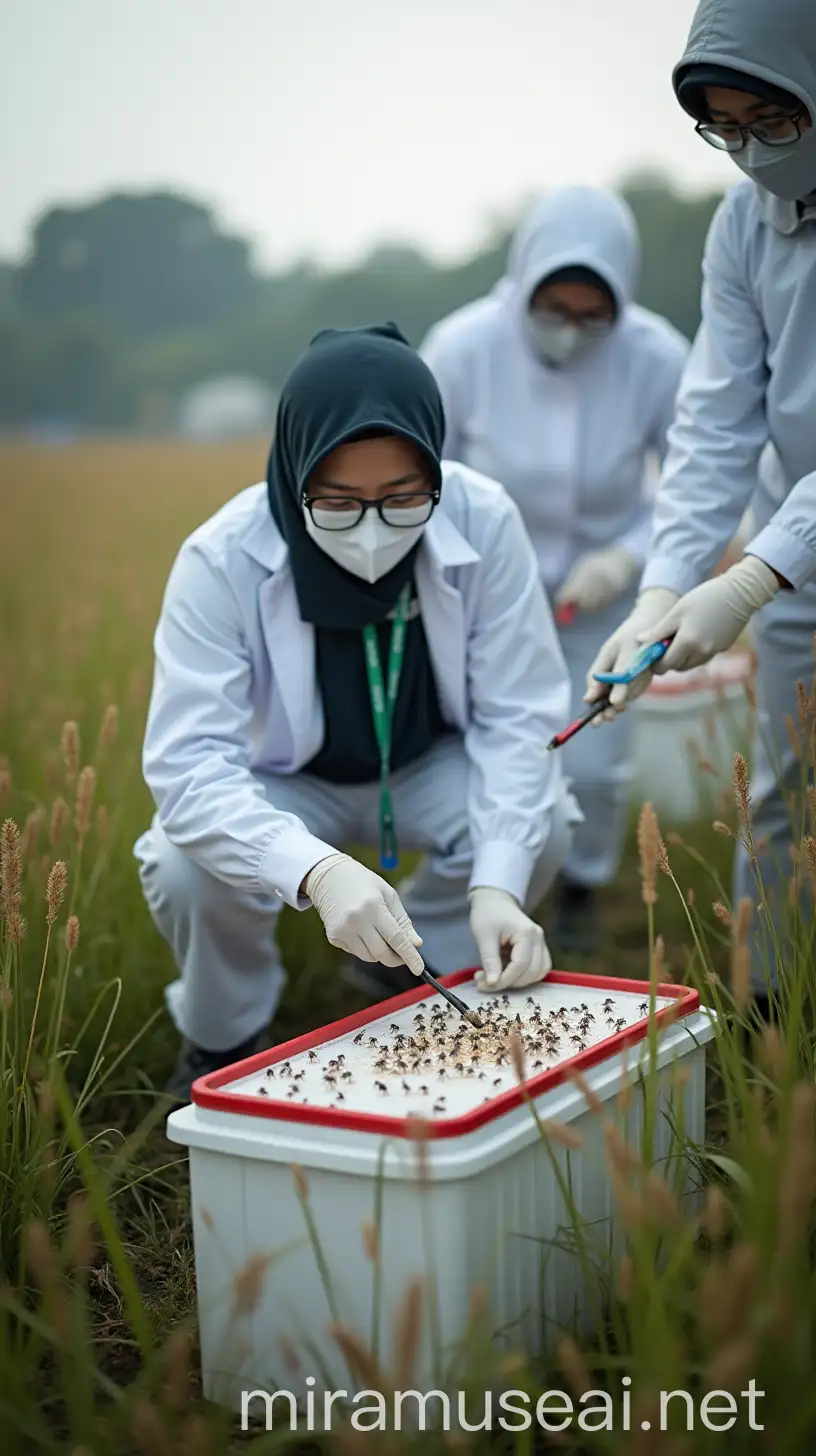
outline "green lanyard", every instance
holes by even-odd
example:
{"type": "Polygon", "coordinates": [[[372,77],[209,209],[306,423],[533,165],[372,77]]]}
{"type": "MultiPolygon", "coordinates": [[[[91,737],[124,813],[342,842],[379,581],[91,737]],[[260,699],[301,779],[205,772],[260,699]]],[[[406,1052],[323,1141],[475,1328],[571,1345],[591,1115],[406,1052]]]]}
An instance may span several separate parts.
{"type": "Polygon", "coordinates": [[[387,686],[384,684],[376,630],[370,625],[363,629],[366,668],[374,727],[380,754],[380,862],[383,869],[392,870],[398,867],[398,849],[393,808],[389,786],[393,720],[404,656],[408,613],[412,590],[408,583],[398,598],[391,632],[387,673],[387,686]]]}

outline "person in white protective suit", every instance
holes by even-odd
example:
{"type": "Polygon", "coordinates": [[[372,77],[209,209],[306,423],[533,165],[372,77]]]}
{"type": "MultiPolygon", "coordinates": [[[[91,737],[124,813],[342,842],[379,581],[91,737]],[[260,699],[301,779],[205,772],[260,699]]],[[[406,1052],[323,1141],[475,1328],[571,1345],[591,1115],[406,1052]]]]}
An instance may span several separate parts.
{"type": "MultiPolygon", "coordinates": [[[[816,595],[816,12],[813,0],[702,0],[692,25],[686,52],[674,71],[674,90],[703,140],[728,153],[746,178],[726,194],[711,224],[703,264],[702,320],[680,395],[656,507],[655,530],[636,606],[601,649],[587,679],[587,701],[603,692],[592,673],[619,670],[644,642],[674,638],[657,671],[694,668],[732,646],[750,622],[758,653],[758,724],[752,755],[752,797],[761,876],[769,903],[782,904],[791,874],[790,798],[800,785],[801,770],[784,721],[797,712],[797,680],[812,688],[816,595]],[[708,580],[751,496],[756,533],[746,546],[744,557],[722,575],[708,580]],[[761,455],[770,447],[774,469],[758,470],[761,455]]],[[[772,917],[756,917],[751,974],[760,1004],[777,982],[778,965],[771,951],[772,917]]],[[[749,856],[738,847],[733,898],[758,902],[759,890],[749,856]]],[[[608,717],[622,710],[645,686],[649,677],[613,690],[608,717]]]]}
{"type": "Polygon", "coordinates": [[[275,1010],[285,977],[273,934],[281,907],[316,908],[329,942],[379,972],[378,995],[412,987],[425,966],[440,974],[479,965],[481,986],[515,989],[542,980],[552,965],[542,929],[529,916],[561,868],[580,812],[547,742],[569,713],[569,680],[532,548],[517,508],[501,486],[458,463],[441,463],[444,408],[431,372],[394,326],[318,334],[283,386],[267,480],[240,493],[184,542],[170,575],[155,640],[155,676],[143,753],[144,773],[158,812],[135,848],[148,909],[174,953],[181,977],[168,988],[168,1007],[184,1040],[169,1091],[186,1100],[194,1078],[252,1053],[275,1010]],[[425,851],[428,858],[400,890],[342,851],[350,842],[378,846],[382,869],[397,868],[400,848],[425,851]]]}
{"type": "MultiPolygon", "coordinates": [[[[573,718],[581,712],[587,669],[610,632],[633,603],[651,531],[650,470],[663,451],[689,344],[668,322],[633,302],[639,274],[640,244],[635,220],[628,206],[614,194],[581,185],[557,189],[531,209],[512,242],[506,276],[491,294],[455,312],[432,329],[420,350],[436,375],[444,400],[447,423],[444,453],[500,480],[518,504],[536,550],[543,585],[554,603],[573,617],[559,629],[570,674],[573,718]]],[[[560,884],[553,943],[561,954],[593,952],[598,942],[596,894],[616,876],[625,832],[630,782],[630,726],[627,720],[599,740],[580,733],[563,748],[566,766],[584,815],[560,884]]]]}

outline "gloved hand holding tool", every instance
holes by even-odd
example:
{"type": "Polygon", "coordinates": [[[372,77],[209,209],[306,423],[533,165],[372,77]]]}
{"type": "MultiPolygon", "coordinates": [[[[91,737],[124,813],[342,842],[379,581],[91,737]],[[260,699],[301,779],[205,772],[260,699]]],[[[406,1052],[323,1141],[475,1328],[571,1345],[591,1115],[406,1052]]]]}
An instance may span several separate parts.
{"type": "Polygon", "coordinates": [[[663,588],[651,588],[641,593],[630,615],[603,645],[589,671],[584,701],[595,706],[594,719],[599,722],[603,719],[610,721],[648,688],[653,674],[650,669],[631,676],[628,671],[636,654],[641,648],[645,639],[655,644],[667,635],[658,630],[670,609],[680,600],[679,594],[663,588]]]}
{"type": "Polygon", "coordinates": [[[404,965],[416,976],[422,976],[424,963],[417,949],[422,943],[403,906],[395,889],[384,880],[348,855],[338,853],[326,857],[315,866],[305,878],[303,889],[322,919],[329,943],[362,960],[390,966],[404,965]]]}
{"type": "MultiPolygon", "coordinates": [[[[561,747],[590,722],[597,723],[609,715],[610,695],[620,687],[628,688],[632,684],[645,678],[647,685],[651,678],[653,668],[666,654],[670,646],[671,638],[664,639],[638,649],[625,671],[597,674],[597,680],[600,686],[600,696],[586,714],[553,737],[548,746],[548,751],[561,747]]],[[[617,716],[613,711],[611,717],[617,716]]]]}
{"type": "Polygon", "coordinates": [[[553,965],[542,928],[525,914],[517,900],[507,892],[493,887],[477,887],[470,891],[470,927],[479,952],[481,967],[475,978],[478,989],[492,992],[532,985],[543,980],[553,965]]]}
{"type": "Polygon", "coordinates": [[[774,571],[758,558],[747,556],[726,571],[695,588],[671,605],[651,632],[640,631],[637,640],[642,643],[655,638],[671,637],[671,645],[657,670],[661,673],[676,670],[686,670],[701,666],[733,646],[754,614],[776,596],[782,584],[774,571]]]}

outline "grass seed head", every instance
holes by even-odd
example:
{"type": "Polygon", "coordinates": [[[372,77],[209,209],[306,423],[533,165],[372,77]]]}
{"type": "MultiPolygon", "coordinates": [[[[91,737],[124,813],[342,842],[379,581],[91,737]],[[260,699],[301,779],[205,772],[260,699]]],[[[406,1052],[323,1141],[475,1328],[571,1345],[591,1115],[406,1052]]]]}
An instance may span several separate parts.
{"type": "Polygon", "coordinates": [[[66,950],[70,956],[76,951],[78,945],[80,928],[80,923],[77,915],[71,915],[67,922],[65,932],[65,938],[66,950]]]}
{"type": "Polygon", "coordinates": [[[629,1302],[633,1296],[636,1285],[636,1272],[634,1263],[630,1255],[624,1253],[619,1262],[617,1272],[617,1291],[619,1300],[625,1304],[629,1302]]]}
{"type": "Polygon", "coordinates": [[[67,782],[71,785],[76,779],[79,767],[80,751],[80,737],[78,725],[75,721],[68,721],[63,724],[60,747],[66,774],[67,782]]]}
{"type": "Polygon", "coordinates": [[[733,786],[741,822],[749,838],[751,834],[751,817],[750,784],[746,758],[740,753],[735,753],[733,761],[733,786]]]}
{"type": "Polygon", "coordinates": [[[328,1331],[343,1355],[351,1371],[364,1381],[368,1389],[386,1393],[393,1382],[389,1382],[377,1359],[356,1331],[342,1324],[333,1324],[328,1331]]]}
{"type": "Polygon", "coordinates": [[[162,1351],[162,1361],[165,1371],[165,1389],[167,1402],[172,1410],[181,1411],[189,1404],[191,1395],[192,1375],[192,1345],[190,1331],[184,1328],[179,1328],[171,1332],[162,1351]]]}
{"type": "Polygon", "coordinates": [[[553,1120],[546,1120],[541,1123],[542,1130],[548,1140],[568,1150],[581,1150],[585,1145],[585,1141],[582,1135],[569,1126],[553,1120]]]}
{"type": "Polygon", "coordinates": [[[398,1389],[408,1389],[412,1382],[421,1339],[423,1286],[421,1280],[415,1279],[409,1284],[396,1319],[394,1344],[395,1350],[395,1372],[398,1389]]]}
{"type": "Polygon", "coordinates": [[[38,806],[27,815],[23,831],[21,850],[24,862],[29,862],[36,857],[39,847],[39,837],[45,821],[45,815],[42,806],[38,806]]]}
{"type": "Polygon", "coordinates": [[[46,892],[47,912],[47,923],[52,926],[56,919],[64,899],[67,887],[67,866],[64,861],[59,860],[54,863],[49,874],[46,892]]]}
{"type": "Polygon", "coordinates": [[[266,1276],[274,1255],[257,1253],[250,1256],[243,1268],[233,1279],[233,1300],[232,1307],[234,1314],[249,1317],[256,1311],[261,1299],[266,1276]]]}
{"type": "Polygon", "coordinates": [[[725,1258],[712,1260],[705,1269],[698,1290],[698,1310],[701,1326],[715,1348],[720,1348],[725,1342],[742,1334],[756,1297],[762,1268],[762,1256],[756,1245],[747,1241],[736,1245],[725,1258]]]}
{"type": "Polygon", "coordinates": [[[94,796],[96,787],[96,771],[90,764],[81,770],[77,784],[77,788],[75,812],[75,827],[77,835],[80,841],[84,839],[90,827],[94,796]]]}
{"type": "Polygon", "coordinates": [[[791,714],[787,713],[784,718],[784,724],[791,747],[797,760],[801,761],[803,754],[803,744],[791,714]]]}
{"type": "Polygon", "coordinates": [[[7,818],[4,822],[0,836],[0,910],[6,919],[15,911],[19,910],[22,897],[22,865],[21,838],[19,828],[15,820],[7,818]]]}
{"type": "Polygon", "coordinates": [[[522,1039],[517,1030],[514,1029],[510,1034],[508,1044],[511,1060],[515,1074],[519,1082],[524,1082],[526,1078],[524,1048],[522,1039]]]}
{"type": "Polygon", "coordinates": [[[291,1168],[294,1186],[298,1197],[301,1202],[305,1202],[308,1198],[309,1188],[308,1181],[302,1167],[298,1164],[293,1164],[291,1168]]]}
{"type": "Polygon", "coordinates": [[[108,747],[114,744],[118,736],[119,718],[119,710],[117,705],[111,703],[104,711],[100,729],[99,739],[101,747],[108,747]]]}
{"type": "Polygon", "coordinates": [[[70,812],[68,804],[62,796],[58,796],[53,802],[51,812],[49,834],[50,841],[52,848],[57,848],[61,842],[70,817],[70,812]]]}
{"type": "Polygon", "coordinates": [[[757,1351],[754,1339],[749,1335],[742,1335],[731,1341],[715,1354],[707,1368],[704,1379],[705,1388],[709,1390],[724,1390],[738,1394],[744,1381],[748,1379],[757,1367],[757,1351]]]}
{"type": "Polygon", "coordinates": [[[779,1188],[779,1225],[780,1239],[786,1251],[795,1254],[805,1243],[808,1231],[808,1222],[816,1192],[816,1089],[808,1083],[801,1082],[794,1089],[791,1101],[790,1129],[786,1157],[779,1188]]]}
{"type": "Polygon", "coordinates": [[[557,1343],[556,1355],[559,1368],[563,1371],[574,1394],[579,1400],[591,1387],[591,1378],[583,1355],[575,1339],[570,1334],[562,1334],[557,1343]]]}
{"type": "Polygon", "coordinates": [[[721,1188],[716,1184],[712,1184],[707,1191],[700,1222],[702,1231],[711,1242],[717,1243],[724,1239],[730,1227],[731,1219],[731,1213],[729,1204],[721,1188]]]}
{"type": "Polygon", "coordinates": [[[362,1237],[363,1245],[366,1256],[371,1263],[377,1263],[380,1252],[378,1231],[375,1225],[371,1221],[367,1220],[363,1223],[362,1230],[362,1237]]]}
{"type": "Polygon", "coordinates": [[[647,801],[643,805],[638,819],[637,836],[640,859],[642,900],[647,905],[653,905],[657,900],[656,887],[657,872],[661,865],[661,856],[667,861],[665,848],[662,843],[657,815],[651,802],[647,801]]]}

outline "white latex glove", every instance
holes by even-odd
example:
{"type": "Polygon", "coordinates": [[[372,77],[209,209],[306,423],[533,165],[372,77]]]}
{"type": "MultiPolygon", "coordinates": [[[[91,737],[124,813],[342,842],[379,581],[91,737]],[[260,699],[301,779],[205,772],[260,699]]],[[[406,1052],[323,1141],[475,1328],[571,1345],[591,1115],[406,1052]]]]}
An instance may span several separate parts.
{"type": "Polygon", "coordinates": [[[577,560],[556,595],[555,600],[557,606],[572,604],[578,611],[595,612],[618,599],[632,583],[638,570],[638,563],[629,551],[622,547],[614,546],[584,554],[577,560]]]}
{"type": "Polygon", "coordinates": [[[349,856],[340,853],[323,858],[306,877],[304,890],[322,919],[329,943],[362,960],[390,966],[404,965],[419,977],[425,966],[416,948],[422,944],[408,917],[394,888],[377,875],[349,856]]]}
{"type": "MultiPolygon", "coordinates": [[[[733,645],[755,613],[774,598],[780,589],[780,582],[770,567],[756,557],[747,556],[721,575],[702,584],[683,596],[666,613],[654,629],[650,641],[672,636],[674,640],[655,669],[657,673],[690,669],[701,666],[733,645]]],[[[638,639],[642,646],[648,637],[641,633],[638,639]]]]}
{"type": "Polygon", "coordinates": [[[541,927],[527,917],[514,897],[499,888],[479,887],[470,892],[470,927],[479,952],[481,967],[474,978],[480,990],[504,990],[511,986],[521,987],[541,982],[553,965],[541,927]],[[508,964],[503,966],[502,949],[512,951],[508,964]]]}
{"type": "MultiPolygon", "coordinates": [[[[606,685],[595,681],[593,675],[597,672],[624,672],[642,645],[642,633],[646,634],[650,642],[660,641],[660,634],[654,630],[662,621],[671,607],[680,600],[679,594],[664,588],[651,588],[641,593],[630,615],[603,645],[589,671],[584,702],[591,703],[596,701],[608,691],[606,685]]],[[[608,709],[593,721],[593,727],[612,720],[647,689],[652,677],[652,672],[645,672],[630,684],[619,684],[612,687],[608,709]]]]}

